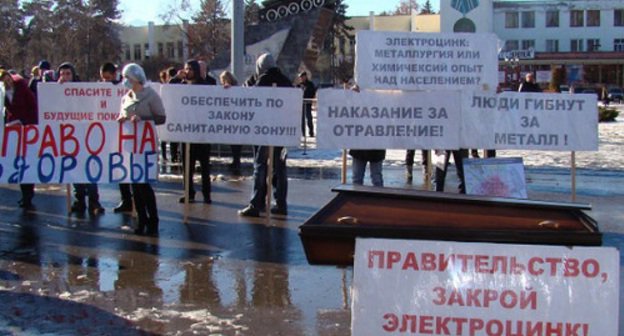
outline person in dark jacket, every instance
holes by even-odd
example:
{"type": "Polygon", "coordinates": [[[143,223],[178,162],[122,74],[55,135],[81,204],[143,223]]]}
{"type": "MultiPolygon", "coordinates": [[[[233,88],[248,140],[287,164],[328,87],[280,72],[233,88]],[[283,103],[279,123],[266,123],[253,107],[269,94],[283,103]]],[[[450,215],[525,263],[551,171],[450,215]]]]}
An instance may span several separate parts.
{"type": "MultiPolygon", "coordinates": [[[[211,144],[191,144],[190,153],[190,165],[189,174],[184,174],[184,185],[189,185],[189,202],[194,202],[195,198],[195,191],[193,185],[193,179],[195,162],[199,160],[202,183],[203,202],[210,205],[211,201],[211,187],[210,166],[211,144]]],[[[184,79],[181,84],[198,85],[209,85],[201,75],[200,63],[196,60],[188,60],[184,67],[184,79]]],[[[183,147],[182,152],[184,172],[186,172],[186,162],[185,158],[186,152],[183,147]]],[[[179,199],[179,203],[186,203],[185,195],[179,199]]]]}
{"type": "Polygon", "coordinates": [[[520,85],[518,89],[519,92],[542,92],[541,88],[539,86],[535,81],[534,74],[530,72],[525,75],[525,79],[520,85]]]}
{"type": "Polygon", "coordinates": [[[44,60],[40,61],[36,68],[40,71],[38,71],[38,76],[33,75],[30,80],[28,85],[30,89],[35,95],[36,97],[37,93],[37,85],[39,82],[43,82],[43,76],[46,71],[50,70],[51,67],[48,61],[44,60]]]}
{"type": "MultiPolygon", "coordinates": [[[[238,212],[242,216],[258,217],[262,211],[266,208],[266,201],[267,185],[266,181],[268,168],[269,146],[253,146],[254,164],[254,171],[253,173],[254,181],[252,197],[248,206],[238,212]]],[[[273,175],[274,197],[277,204],[269,209],[272,214],[287,215],[287,190],[288,186],[286,173],[287,171],[286,166],[287,150],[283,147],[273,147],[274,160],[273,163],[273,175]]],[[[256,62],[256,68],[255,87],[292,87],[292,83],[280,70],[276,65],[274,58],[270,53],[266,53],[259,56],[256,62]]],[[[248,85],[251,81],[249,80],[245,83],[248,85]]]]}
{"type": "Polygon", "coordinates": [[[302,134],[305,135],[306,120],[307,121],[308,133],[309,137],[314,137],[314,128],[312,114],[312,102],[308,99],[314,99],[316,95],[316,88],[313,82],[309,80],[307,76],[307,72],[304,71],[299,74],[299,83],[297,87],[304,89],[303,98],[308,100],[303,102],[302,125],[302,134]]]}
{"type": "MultiPolygon", "coordinates": [[[[25,79],[18,75],[11,75],[7,70],[0,70],[0,80],[4,83],[5,97],[4,95],[5,121],[6,125],[18,124],[25,125],[38,124],[38,117],[37,102],[34,94],[29,88],[25,79]]],[[[20,184],[22,197],[18,202],[19,206],[25,209],[32,208],[32,200],[34,196],[34,184],[20,184]]]]}
{"type": "MultiPolygon", "coordinates": [[[[88,210],[90,215],[98,215],[104,213],[105,209],[101,205],[99,201],[98,185],[94,183],[73,183],[74,191],[74,195],[75,199],[71,207],[71,211],[78,214],[84,213],[87,208],[86,198],[88,197],[88,210]]],[[[58,68],[58,83],[73,82],[79,81],[79,80],[74,67],[70,62],[64,62],[58,68]]]]}

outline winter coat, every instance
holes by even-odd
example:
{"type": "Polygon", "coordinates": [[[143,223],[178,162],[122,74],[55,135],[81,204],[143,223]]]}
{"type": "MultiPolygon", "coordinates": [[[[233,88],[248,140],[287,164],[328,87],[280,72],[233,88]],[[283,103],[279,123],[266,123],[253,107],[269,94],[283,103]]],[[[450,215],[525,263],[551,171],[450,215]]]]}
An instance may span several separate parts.
{"type": "Polygon", "coordinates": [[[10,102],[8,97],[5,97],[5,108],[6,112],[5,119],[5,123],[10,123],[19,120],[23,125],[34,124],[38,124],[38,116],[37,101],[33,92],[29,89],[27,81],[19,75],[11,75],[14,83],[13,94],[12,100],[10,102]]]}
{"type": "Polygon", "coordinates": [[[156,125],[164,124],[166,120],[166,116],[162,100],[155,90],[150,87],[144,87],[143,90],[136,94],[132,91],[129,91],[122,99],[121,110],[120,114],[124,117],[129,118],[134,115],[138,116],[142,120],[150,120],[154,121],[156,125]]]}

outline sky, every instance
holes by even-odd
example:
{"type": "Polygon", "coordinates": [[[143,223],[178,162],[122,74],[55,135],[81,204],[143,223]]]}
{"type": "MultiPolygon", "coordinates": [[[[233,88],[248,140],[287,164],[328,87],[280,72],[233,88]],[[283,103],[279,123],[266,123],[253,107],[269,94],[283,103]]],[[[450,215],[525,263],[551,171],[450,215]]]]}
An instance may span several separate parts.
{"type": "MultiPolygon", "coordinates": [[[[122,22],[127,25],[146,25],[148,21],[160,22],[159,15],[165,12],[173,5],[181,0],[120,0],[120,8],[123,12],[122,17],[122,22]]],[[[367,16],[371,10],[377,13],[384,11],[391,11],[395,9],[400,0],[378,0],[374,1],[366,0],[345,0],[348,5],[348,10],[347,14],[350,16],[367,16]]],[[[439,0],[430,0],[432,5],[436,11],[439,9],[439,0]]],[[[194,9],[198,7],[199,0],[190,0],[194,9]]],[[[231,6],[231,0],[224,0],[223,3],[228,7],[228,13],[231,6]]],[[[419,0],[420,5],[424,4],[425,0],[419,0]]]]}

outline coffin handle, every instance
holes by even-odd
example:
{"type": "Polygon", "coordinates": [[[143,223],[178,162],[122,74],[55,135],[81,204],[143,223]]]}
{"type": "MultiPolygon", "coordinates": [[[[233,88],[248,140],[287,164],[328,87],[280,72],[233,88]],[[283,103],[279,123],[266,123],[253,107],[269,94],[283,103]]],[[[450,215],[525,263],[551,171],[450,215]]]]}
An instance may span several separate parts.
{"type": "Polygon", "coordinates": [[[560,226],[560,225],[558,222],[550,220],[545,220],[538,223],[539,228],[540,227],[546,229],[558,230],[560,226]]]}
{"type": "Polygon", "coordinates": [[[353,225],[358,224],[359,221],[357,217],[349,216],[338,217],[337,222],[340,224],[344,224],[353,225]]]}

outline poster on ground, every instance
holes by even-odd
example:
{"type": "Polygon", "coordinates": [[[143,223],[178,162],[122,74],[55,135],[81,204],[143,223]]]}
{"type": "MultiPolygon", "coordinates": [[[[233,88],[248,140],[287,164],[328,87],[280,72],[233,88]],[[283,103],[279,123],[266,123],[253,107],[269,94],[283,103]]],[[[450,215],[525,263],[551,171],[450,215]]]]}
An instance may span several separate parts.
{"type": "Polygon", "coordinates": [[[399,91],[378,91],[364,90],[357,92],[352,90],[324,89],[317,92],[318,101],[317,116],[318,147],[322,148],[335,149],[428,149],[432,148],[455,149],[459,148],[461,118],[460,91],[411,92],[399,91]]]}
{"type": "Polygon", "coordinates": [[[466,189],[466,194],[472,195],[528,199],[523,159],[521,157],[510,157],[506,158],[463,159],[463,167],[466,189]]]}
{"type": "Polygon", "coordinates": [[[495,91],[498,84],[498,69],[497,38],[495,34],[487,33],[428,33],[373,31],[366,30],[357,32],[355,75],[356,81],[361,88],[387,90],[476,90],[495,91]]]}
{"type": "Polygon", "coordinates": [[[547,246],[405,240],[370,239],[357,238],[355,250],[352,310],[352,335],[450,335],[463,336],[502,335],[618,335],[620,256],[615,248],[591,247],[547,246]]]}

